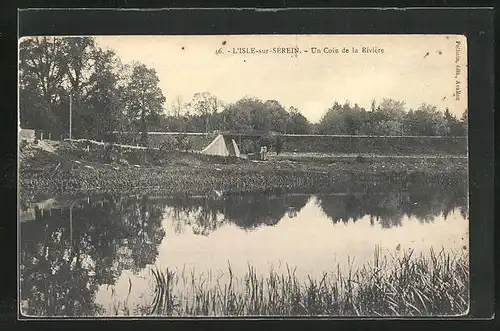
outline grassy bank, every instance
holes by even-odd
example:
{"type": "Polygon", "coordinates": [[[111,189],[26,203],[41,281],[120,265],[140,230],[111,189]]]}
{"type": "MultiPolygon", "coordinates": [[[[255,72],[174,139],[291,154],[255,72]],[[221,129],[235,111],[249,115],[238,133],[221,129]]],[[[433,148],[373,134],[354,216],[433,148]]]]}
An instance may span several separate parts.
{"type": "MultiPolygon", "coordinates": [[[[409,155],[429,154],[448,155],[467,155],[468,145],[467,137],[463,136],[458,137],[418,136],[345,136],[341,135],[333,136],[311,135],[282,135],[283,146],[282,150],[285,152],[322,153],[349,153],[353,154],[362,153],[390,154],[409,155]]],[[[196,150],[201,150],[209,144],[216,136],[216,134],[203,134],[201,135],[189,135],[185,137],[187,145],[196,150]]],[[[149,147],[159,147],[165,144],[175,144],[176,138],[182,136],[182,134],[149,134],[149,147]]],[[[135,141],[131,135],[123,140],[126,143],[134,143],[140,137],[136,136],[135,141]]],[[[243,140],[243,145],[252,141],[252,139],[244,138],[241,141],[237,136],[236,139],[239,145],[243,140]]]]}
{"type": "Polygon", "coordinates": [[[144,150],[110,150],[103,147],[94,147],[87,152],[80,146],[65,143],[59,145],[52,151],[29,148],[21,149],[20,176],[21,198],[28,200],[69,194],[92,193],[150,193],[167,192],[171,194],[207,194],[215,189],[227,193],[238,193],[275,190],[284,191],[301,189],[305,190],[314,189],[318,191],[329,190],[344,181],[359,181],[365,183],[388,180],[397,178],[402,179],[425,175],[426,180],[441,182],[448,180],[449,176],[467,177],[467,159],[392,158],[348,157],[333,155],[329,157],[272,157],[266,162],[254,162],[233,158],[225,158],[178,151],[144,150]]]}
{"type": "Polygon", "coordinates": [[[376,249],[374,253],[374,260],[356,269],[348,268],[347,272],[342,273],[338,265],[318,278],[309,277],[305,280],[297,277],[293,269],[288,267],[284,274],[272,270],[266,275],[259,275],[251,265],[243,278],[235,277],[229,263],[224,282],[196,278],[193,274],[187,275],[182,271],[152,269],[151,276],[154,286],[154,296],[149,307],[128,308],[129,313],[148,315],[180,316],[277,315],[390,316],[429,316],[458,315],[466,313],[468,306],[468,289],[469,279],[468,256],[466,252],[443,251],[436,253],[431,249],[430,254],[415,256],[411,250],[389,257],[380,255],[380,250],[376,249]]]}
{"type": "Polygon", "coordinates": [[[399,137],[393,136],[389,137],[357,136],[296,136],[290,135],[283,138],[284,142],[283,151],[315,152],[320,153],[365,153],[388,154],[411,155],[427,154],[446,155],[467,155],[467,137],[399,137]]]}

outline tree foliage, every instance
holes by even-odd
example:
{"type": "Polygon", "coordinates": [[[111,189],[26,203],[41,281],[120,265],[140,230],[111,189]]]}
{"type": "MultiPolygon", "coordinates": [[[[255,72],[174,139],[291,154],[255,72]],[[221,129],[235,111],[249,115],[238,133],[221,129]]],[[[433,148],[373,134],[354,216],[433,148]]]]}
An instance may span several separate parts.
{"type": "Polygon", "coordinates": [[[165,105],[166,99],[159,85],[160,79],[155,69],[138,62],[123,65],[114,51],[100,48],[92,37],[24,37],[20,44],[20,114],[21,126],[52,133],[53,137],[67,136],[69,129],[69,103],[71,94],[73,120],[72,130],[74,138],[85,138],[112,141],[121,139],[119,133],[124,131],[141,132],[141,144],[147,144],[147,131],[207,132],[220,131],[257,131],[302,134],[398,136],[404,135],[431,136],[441,135],[462,136],[467,134],[467,109],[459,120],[449,109],[441,110],[432,105],[423,104],[416,109],[407,109],[403,101],[384,99],[378,104],[373,100],[369,109],[347,102],[341,104],[335,101],[318,123],[311,123],[297,107],[291,106],[287,110],[278,100],[263,100],[253,97],[246,96],[232,103],[225,103],[210,92],[195,93],[189,102],[185,103],[180,96],[175,96],[168,110],[165,105]]]}
{"type": "Polygon", "coordinates": [[[460,136],[465,134],[464,125],[467,121],[464,116],[462,120],[458,120],[447,108],[443,113],[439,111],[436,106],[426,104],[422,104],[419,108],[406,111],[404,102],[390,99],[384,99],[377,107],[374,101],[369,111],[356,105],[352,106],[347,102],[343,105],[336,102],[328,109],[318,125],[317,129],[318,133],[325,134],[358,135],[391,136],[411,135],[416,136],[460,136]]]}
{"type": "Polygon", "coordinates": [[[141,143],[147,144],[147,134],[149,125],[155,122],[163,112],[166,99],[159,86],[159,79],[155,69],[149,68],[138,62],[134,62],[129,70],[130,74],[127,78],[128,83],[124,89],[124,106],[126,117],[129,121],[132,130],[141,132],[141,143]]]}
{"type": "Polygon", "coordinates": [[[204,123],[204,132],[209,132],[213,128],[217,127],[218,112],[222,111],[224,106],[223,102],[216,97],[212,94],[208,92],[204,92],[202,93],[195,93],[191,102],[187,106],[192,114],[197,115],[201,117],[204,123]]]}
{"type": "Polygon", "coordinates": [[[20,43],[20,118],[22,127],[51,132],[54,138],[63,135],[67,137],[69,128],[70,95],[72,108],[72,127],[73,135],[78,138],[90,138],[102,140],[116,140],[115,133],[127,129],[146,131],[148,126],[163,110],[164,97],[158,85],[159,79],[154,69],[149,68],[138,62],[124,67],[114,51],[100,48],[92,37],[25,37],[20,43]]]}

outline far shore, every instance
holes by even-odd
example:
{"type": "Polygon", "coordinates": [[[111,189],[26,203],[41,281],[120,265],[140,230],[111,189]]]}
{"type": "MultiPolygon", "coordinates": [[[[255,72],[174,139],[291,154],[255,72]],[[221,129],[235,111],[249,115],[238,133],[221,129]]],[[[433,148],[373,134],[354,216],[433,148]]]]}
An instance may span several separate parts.
{"type": "Polygon", "coordinates": [[[140,150],[109,159],[103,156],[103,150],[84,151],[73,146],[66,146],[52,152],[34,148],[23,148],[20,153],[20,193],[22,201],[33,201],[55,196],[79,194],[148,194],[166,193],[171,194],[209,194],[215,191],[225,194],[252,192],[277,191],[281,192],[307,190],[330,191],[345,181],[355,181],[363,185],[378,181],[403,180],[422,175],[429,181],[447,181],[449,176],[467,179],[468,161],[466,157],[435,155],[407,156],[342,154],[286,153],[278,155],[270,153],[267,161],[251,161],[242,159],[205,155],[189,152],[140,150]]]}

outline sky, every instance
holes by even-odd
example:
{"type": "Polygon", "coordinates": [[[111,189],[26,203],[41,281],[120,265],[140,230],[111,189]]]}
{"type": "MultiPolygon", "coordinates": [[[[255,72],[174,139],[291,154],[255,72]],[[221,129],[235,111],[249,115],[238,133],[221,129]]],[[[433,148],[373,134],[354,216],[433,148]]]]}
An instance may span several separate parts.
{"type": "Polygon", "coordinates": [[[188,103],[196,92],[210,92],[225,102],[234,102],[246,96],[267,100],[277,100],[287,109],[291,106],[297,107],[303,115],[313,122],[319,121],[329,107],[336,101],[343,103],[347,101],[369,109],[374,98],[378,104],[384,97],[404,101],[408,108],[416,108],[423,103],[432,104],[443,110],[447,107],[459,118],[467,107],[467,42],[464,36],[456,35],[236,35],[222,36],[95,36],[99,47],[114,49],[124,64],[138,61],[157,70],[160,81],[160,86],[167,99],[166,107],[170,108],[175,98],[179,96],[188,103]],[[257,54],[241,54],[241,48],[249,49],[253,47],[257,54]],[[380,51],[374,53],[363,52],[363,47],[380,51]],[[295,47],[299,53],[286,53],[295,47]],[[313,53],[312,47],[319,49],[322,53],[313,53]],[[280,49],[285,52],[273,53],[273,48],[280,49]],[[457,87],[460,91],[458,101],[455,96],[457,87]],[[456,76],[457,65],[461,72],[456,76]],[[344,47],[349,53],[341,52],[344,47]],[[359,53],[353,52],[354,47],[359,53]]]}

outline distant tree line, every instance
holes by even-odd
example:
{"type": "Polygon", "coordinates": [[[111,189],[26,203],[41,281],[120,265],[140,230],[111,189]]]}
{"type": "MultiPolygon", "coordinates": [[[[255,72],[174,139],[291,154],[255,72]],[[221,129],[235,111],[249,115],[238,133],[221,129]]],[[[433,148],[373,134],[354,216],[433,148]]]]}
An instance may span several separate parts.
{"type": "Polygon", "coordinates": [[[385,99],[378,105],[372,100],[371,109],[367,110],[356,105],[352,106],[347,102],[342,105],[336,102],[327,111],[318,125],[317,132],[323,134],[369,135],[385,136],[400,135],[425,136],[463,136],[467,134],[467,110],[464,111],[460,119],[453,115],[447,107],[442,113],[436,106],[423,103],[416,109],[407,109],[404,102],[390,99],[385,99]]]}
{"type": "Polygon", "coordinates": [[[459,119],[447,109],[442,111],[431,105],[423,104],[416,109],[407,109],[402,101],[384,99],[378,106],[373,100],[371,108],[367,110],[355,104],[334,102],[318,123],[312,123],[295,107],[286,108],[276,100],[263,101],[253,97],[245,97],[233,103],[225,103],[209,92],[195,93],[190,101],[184,102],[179,95],[166,107],[166,98],[159,86],[159,78],[156,70],[138,62],[123,65],[113,50],[101,49],[92,37],[29,37],[20,42],[20,116],[21,126],[51,133],[53,137],[68,137],[70,99],[72,106],[72,137],[112,141],[119,140],[120,132],[141,132],[141,142],[146,143],[147,131],[206,132],[230,130],[239,131],[253,130],[300,134],[392,135],[464,136],[467,132],[467,110],[459,119]]]}
{"type": "Polygon", "coordinates": [[[193,102],[183,104],[179,102],[175,104],[174,111],[163,117],[153,130],[199,132],[211,132],[215,130],[226,130],[243,131],[252,130],[299,134],[361,135],[390,136],[394,135],[433,136],[465,136],[467,132],[467,109],[459,119],[447,109],[441,111],[435,106],[424,103],[416,109],[407,109],[404,102],[385,98],[378,106],[373,100],[371,109],[367,110],[355,104],[351,105],[348,101],[342,105],[336,102],[329,108],[318,123],[312,123],[305,118],[297,108],[292,106],[287,110],[276,100],[263,101],[256,98],[246,97],[230,104],[225,104],[212,94],[206,92],[194,95],[193,102]]]}
{"type": "Polygon", "coordinates": [[[194,94],[192,101],[185,103],[180,102],[177,97],[171,111],[158,122],[154,129],[158,131],[164,130],[169,131],[203,132],[224,131],[228,130],[235,131],[272,131],[286,133],[312,133],[312,124],[295,107],[291,107],[287,110],[276,100],[263,101],[253,97],[245,97],[234,103],[227,104],[218,99],[215,95],[207,92],[194,94]]]}

